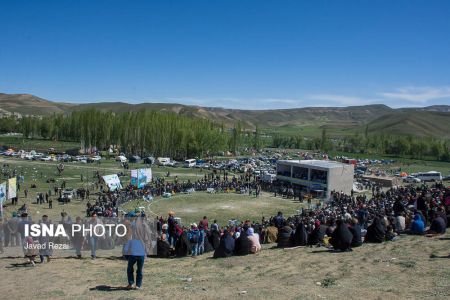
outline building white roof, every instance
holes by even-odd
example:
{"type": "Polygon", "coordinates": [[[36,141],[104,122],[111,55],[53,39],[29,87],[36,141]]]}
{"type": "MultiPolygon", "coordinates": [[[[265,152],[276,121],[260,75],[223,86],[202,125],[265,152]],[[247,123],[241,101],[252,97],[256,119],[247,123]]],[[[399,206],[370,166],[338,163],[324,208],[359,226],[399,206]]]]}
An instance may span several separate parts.
{"type": "Polygon", "coordinates": [[[313,167],[317,167],[329,169],[334,168],[342,168],[343,166],[347,166],[349,165],[345,164],[335,161],[323,160],[279,160],[278,163],[280,163],[292,165],[304,166],[313,167]]]}

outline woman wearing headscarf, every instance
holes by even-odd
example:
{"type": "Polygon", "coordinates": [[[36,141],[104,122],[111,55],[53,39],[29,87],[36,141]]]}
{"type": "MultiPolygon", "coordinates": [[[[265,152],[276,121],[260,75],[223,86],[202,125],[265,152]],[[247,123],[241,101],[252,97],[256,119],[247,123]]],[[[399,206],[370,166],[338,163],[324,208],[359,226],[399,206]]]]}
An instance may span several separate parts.
{"type": "MultiPolygon", "coordinates": [[[[219,231],[214,228],[212,228],[208,237],[208,239],[210,243],[214,250],[218,248],[220,243],[220,235],[219,231]]],[[[213,227],[212,225],[211,227],[213,227]]]]}
{"type": "Polygon", "coordinates": [[[319,245],[317,246],[323,245],[325,233],[324,227],[321,226],[321,222],[318,220],[317,219],[314,223],[314,228],[311,232],[308,237],[308,245],[312,246],[319,245]]]}
{"type": "Polygon", "coordinates": [[[235,245],[235,254],[238,255],[247,255],[251,253],[251,249],[252,245],[249,239],[248,238],[247,232],[247,228],[244,227],[239,236],[236,240],[235,245]]]}
{"type": "Polygon", "coordinates": [[[346,251],[351,251],[351,245],[353,237],[352,233],[350,231],[345,223],[341,220],[337,220],[336,225],[336,227],[331,236],[330,243],[333,247],[335,250],[346,251]]]}
{"type": "Polygon", "coordinates": [[[176,243],[175,249],[176,255],[180,257],[184,257],[188,255],[191,247],[188,237],[188,235],[186,231],[183,231],[183,232],[177,240],[176,243]]]}
{"type": "Polygon", "coordinates": [[[386,230],[382,223],[382,222],[379,217],[375,217],[372,223],[367,229],[367,233],[366,233],[364,242],[369,243],[382,243],[385,239],[386,230]]]}
{"type": "Polygon", "coordinates": [[[410,233],[414,235],[423,235],[425,232],[425,224],[420,215],[418,213],[414,215],[414,219],[412,223],[411,224],[411,228],[410,233]]]}
{"type": "Polygon", "coordinates": [[[446,224],[444,220],[438,212],[434,212],[432,221],[429,229],[427,233],[432,234],[444,234],[446,231],[446,224]]]}
{"type": "Polygon", "coordinates": [[[219,246],[215,249],[214,256],[212,257],[216,258],[220,258],[229,257],[233,255],[235,248],[235,241],[234,239],[230,234],[228,230],[225,230],[220,240],[219,246]]]}
{"type": "Polygon", "coordinates": [[[294,234],[294,246],[306,246],[307,244],[308,238],[308,234],[304,225],[303,222],[300,222],[297,226],[297,227],[294,234]]]}
{"type": "Polygon", "coordinates": [[[280,229],[278,233],[277,240],[277,247],[280,248],[288,248],[293,246],[293,232],[292,228],[285,223],[286,224],[282,227],[280,229]]]}
{"type": "MultiPolygon", "coordinates": [[[[204,250],[204,253],[206,253],[214,251],[214,249],[211,243],[210,242],[211,231],[207,230],[208,231],[205,231],[204,250]]],[[[220,243],[220,240],[219,241],[220,243]]]]}
{"type": "Polygon", "coordinates": [[[261,247],[258,234],[254,232],[254,228],[250,227],[247,231],[247,237],[251,244],[251,253],[258,253],[260,250],[261,252],[261,247]]]}

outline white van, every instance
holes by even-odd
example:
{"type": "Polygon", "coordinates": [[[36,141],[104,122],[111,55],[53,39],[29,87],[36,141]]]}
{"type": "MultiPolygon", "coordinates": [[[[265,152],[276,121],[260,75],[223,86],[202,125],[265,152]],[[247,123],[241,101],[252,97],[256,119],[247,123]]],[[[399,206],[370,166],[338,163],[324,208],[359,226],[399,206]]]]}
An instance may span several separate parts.
{"type": "Polygon", "coordinates": [[[171,160],[169,159],[171,158],[159,157],[157,159],[157,163],[160,165],[165,166],[169,164],[171,160]]]}
{"type": "Polygon", "coordinates": [[[186,161],[185,159],[183,166],[184,164],[184,167],[190,168],[195,166],[196,164],[196,160],[194,159],[187,159],[186,161]]]}

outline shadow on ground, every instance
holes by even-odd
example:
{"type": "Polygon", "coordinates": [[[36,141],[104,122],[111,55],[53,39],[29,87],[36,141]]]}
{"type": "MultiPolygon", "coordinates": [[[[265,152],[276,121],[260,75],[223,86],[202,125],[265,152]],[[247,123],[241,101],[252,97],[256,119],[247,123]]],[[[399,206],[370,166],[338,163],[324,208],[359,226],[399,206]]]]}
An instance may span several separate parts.
{"type": "Polygon", "coordinates": [[[89,289],[92,291],[103,291],[107,292],[120,291],[128,291],[131,290],[126,287],[121,287],[123,286],[117,287],[116,287],[105,285],[100,285],[89,289]]]}

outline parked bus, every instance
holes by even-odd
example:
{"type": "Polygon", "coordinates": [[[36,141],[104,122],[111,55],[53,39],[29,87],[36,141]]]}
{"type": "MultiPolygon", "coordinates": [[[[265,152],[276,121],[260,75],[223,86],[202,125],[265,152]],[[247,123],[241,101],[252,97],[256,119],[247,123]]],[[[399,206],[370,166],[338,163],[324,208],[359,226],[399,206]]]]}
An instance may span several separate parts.
{"type": "Polygon", "coordinates": [[[430,172],[422,172],[413,174],[411,175],[421,180],[422,181],[440,181],[442,180],[442,176],[440,172],[432,171],[428,171],[430,172]]]}

